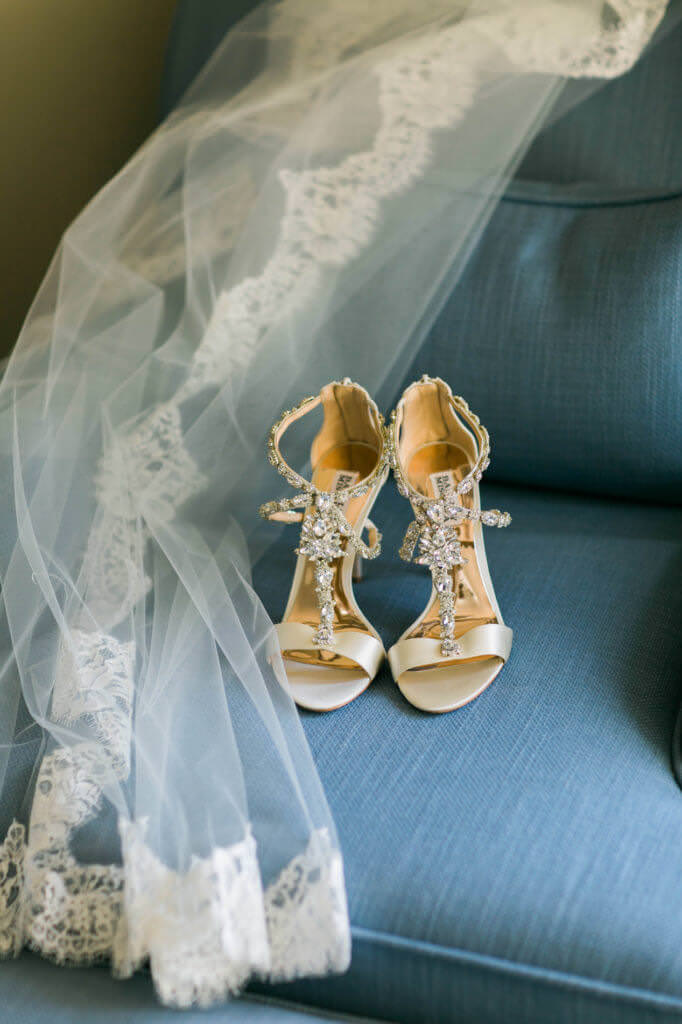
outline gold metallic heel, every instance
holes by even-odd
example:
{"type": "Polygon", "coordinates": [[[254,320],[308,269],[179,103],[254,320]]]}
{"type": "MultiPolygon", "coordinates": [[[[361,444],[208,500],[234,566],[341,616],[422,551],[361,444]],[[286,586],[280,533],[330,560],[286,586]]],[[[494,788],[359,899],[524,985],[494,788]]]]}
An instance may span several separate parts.
{"type": "Polygon", "coordinates": [[[364,575],[364,565],[362,556],[357,551],[353,562],[352,575],[353,584],[354,583],[362,582],[364,575]]]}

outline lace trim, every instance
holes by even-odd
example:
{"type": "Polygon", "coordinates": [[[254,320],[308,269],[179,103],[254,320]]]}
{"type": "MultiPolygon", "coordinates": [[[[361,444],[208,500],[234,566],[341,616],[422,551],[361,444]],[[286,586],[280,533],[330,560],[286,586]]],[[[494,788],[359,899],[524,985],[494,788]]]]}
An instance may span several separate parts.
{"type": "Polygon", "coordinates": [[[186,872],[174,871],[161,862],[145,841],[145,824],[119,821],[124,864],[81,864],[69,849],[75,830],[98,817],[108,776],[128,778],[133,690],[134,644],[123,644],[111,635],[75,629],[58,659],[52,709],[55,721],[86,724],[99,742],[56,748],[43,757],[36,781],[27,845],[23,827],[14,822],[0,850],[0,955],[16,955],[25,943],[58,964],[83,965],[112,959],[116,974],[128,976],[148,959],[159,996],[169,1006],[205,1006],[238,992],[253,973],[290,977],[345,965],[349,943],[341,860],[326,832],[314,833],[306,850],[289,864],[264,895],[255,842],[251,835],[227,848],[215,848],[207,858],[194,857],[186,872]]]}
{"type": "Polygon", "coordinates": [[[85,587],[85,601],[88,609],[87,622],[95,620],[106,629],[113,628],[126,617],[137,604],[151,590],[152,583],[143,566],[144,553],[149,533],[143,525],[106,513],[101,513],[89,536],[83,564],[82,575],[85,587]]]}
{"type": "Polygon", "coordinates": [[[156,989],[163,1003],[179,1007],[206,1006],[238,993],[254,972],[276,981],[346,969],[350,959],[350,941],[341,858],[325,829],[313,834],[306,850],[291,861],[263,894],[255,842],[251,836],[229,847],[214,849],[208,858],[194,858],[186,873],[176,872],[162,864],[146,843],[144,824],[121,823],[123,866],[79,863],[68,848],[73,831],[98,815],[107,771],[93,747],[83,744],[70,748],[59,748],[42,758],[33,804],[27,847],[23,827],[14,822],[0,850],[0,956],[16,956],[24,944],[60,965],[79,966],[113,960],[115,974],[125,978],[148,959],[156,989]]]}
{"type": "Polygon", "coordinates": [[[208,483],[206,477],[199,471],[184,444],[180,410],[177,404],[165,403],[155,409],[135,428],[123,437],[117,437],[106,447],[95,476],[96,497],[101,506],[113,516],[133,520],[141,515],[164,521],[172,519],[178,506],[208,483]]]}
{"type": "Polygon", "coordinates": [[[632,67],[663,17],[667,4],[662,0],[608,0],[597,10],[545,0],[538,0],[508,9],[505,13],[484,16],[477,20],[481,31],[504,52],[515,68],[521,71],[546,73],[571,77],[617,77],[632,67]]]}
{"type": "Polygon", "coordinates": [[[122,825],[123,852],[126,875],[126,935],[114,951],[116,972],[125,978],[149,958],[156,990],[164,1004],[181,1007],[206,1006],[239,992],[254,971],[266,971],[269,964],[269,951],[263,911],[263,897],[255,843],[251,835],[228,848],[216,848],[208,858],[194,858],[186,873],[180,874],[163,865],[145,843],[143,824],[122,825]]]}
{"type": "Polygon", "coordinates": [[[123,824],[122,833],[126,884],[125,895],[126,911],[114,949],[115,972],[126,978],[149,958],[155,988],[163,1004],[179,1007],[208,1006],[239,993],[254,973],[270,980],[291,980],[298,977],[345,970],[350,962],[350,941],[341,856],[333,847],[326,828],[313,833],[306,849],[291,861],[263,894],[255,842],[251,835],[227,848],[216,848],[208,858],[194,858],[186,873],[181,874],[164,866],[146,845],[144,824],[123,824]]]}
{"type": "Polygon", "coordinates": [[[52,701],[52,713],[56,721],[71,724],[79,720],[88,724],[101,742],[117,776],[123,779],[128,777],[130,766],[131,725],[134,682],[133,674],[135,654],[135,643],[121,643],[111,635],[74,629],[71,633],[72,649],[62,648],[59,655],[52,701]]]}
{"type": "Polygon", "coordinates": [[[341,854],[332,845],[328,831],[324,828],[314,833],[305,851],[291,861],[265,892],[265,907],[271,962],[267,977],[271,981],[288,981],[299,977],[344,972],[350,964],[351,941],[341,854]]]}
{"type": "MultiPolygon", "coordinates": [[[[512,55],[519,70],[542,71],[575,77],[586,76],[614,77],[627,71],[637,59],[665,13],[666,0],[606,0],[597,8],[570,6],[557,0],[524,0],[523,4],[515,3],[499,4],[501,12],[476,16],[466,15],[466,25],[487,25],[489,36],[512,55]]],[[[291,65],[305,75],[323,71],[345,56],[360,52],[390,20],[404,25],[404,31],[419,30],[419,18],[410,23],[414,10],[413,0],[376,0],[371,6],[350,0],[345,4],[312,12],[308,0],[288,0],[274,9],[273,21],[277,32],[293,39],[291,65]],[[349,14],[354,5],[358,11],[349,14]]],[[[454,8],[450,0],[430,0],[431,18],[452,17],[454,8]]]]}
{"type": "Polygon", "coordinates": [[[87,603],[90,616],[110,629],[122,621],[151,588],[151,581],[144,571],[144,555],[149,533],[140,520],[152,517],[158,521],[169,521],[183,502],[203,488],[208,482],[185,447],[179,404],[167,403],[156,409],[124,437],[115,439],[106,448],[100,460],[95,478],[96,497],[103,512],[88,541],[83,573],[87,589],[87,603]]]}
{"type": "Polygon", "coordinates": [[[26,858],[26,887],[24,897],[24,941],[36,951],[60,964],[81,965],[99,962],[108,958],[121,914],[122,870],[114,865],[80,865],[69,850],[70,838],[74,830],[95,816],[100,806],[106,770],[93,749],[83,744],[72,748],[59,748],[44,757],[38,775],[32,809],[26,858]]]}
{"type": "Polygon", "coordinates": [[[195,353],[190,379],[180,398],[211,383],[216,383],[252,360],[254,348],[275,318],[296,311],[314,293],[323,268],[341,266],[353,261],[376,234],[380,201],[404,190],[420,175],[428,162],[430,134],[437,128],[447,126],[468,108],[474,95],[475,75],[466,65],[454,70],[449,36],[429,37],[404,55],[377,66],[382,123],[370,150],[347,157],[339,166],[298,171],[282,170],[279,176],[286,198],[278,242],[260,278],[247,278],[219,298],[205,336],[195,353]],[[229,351],[224,340],[230,338],[229,351]]]}
{"type": "Polygon", "coordinates": [[[25,828],[15,820],[11,825],[4,841],[0,846],[0,957],[5,958],[17,956],[21,950],[23,943],[23,905],[25,845],[25,828]]]}

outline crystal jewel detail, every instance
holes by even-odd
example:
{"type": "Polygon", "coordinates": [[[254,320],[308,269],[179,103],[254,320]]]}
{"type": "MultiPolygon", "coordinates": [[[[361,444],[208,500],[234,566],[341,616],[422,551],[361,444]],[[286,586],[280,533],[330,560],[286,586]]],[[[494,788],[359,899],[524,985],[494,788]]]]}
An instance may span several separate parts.
{"type": "Polygon", "coordinates": [[[434,587],[439,599],[439,610],[441,653],[443,657],[452,657],[462,653],[461,645],[455,640],[455,612],[456,590],[452,573],[467,561],[462,557],[458,528],[464,522],[478,522],[488,526],[505,527],[511,523],[511,515],[496,509],[481,511],[466,508],[460,504],[456,496],[451,495],[442,499],[428,500],[419,495],[419,500],[413,499],[415,519],[408,527],[400,551],[400,557],[407,562],[412,560],[416,549],[419,553],[414,560],[430,569],[434,587]]]}
{"type": "Polygon", "coordinates": [[[304,556],[314,563],[315,590],[320,614],[320,621],[312,642],[319,648],[334,648],[334,609],[333,582],[336,569],[334,563],[351,551],[363,558],[374,559],[379,555],[381,548],[381,534],[373,528],[374,535],[372,544],[366,544],[349,523],[344,513],[344,508],[349,496],[349,490],[334,493],[306,491],[292,498],[268,502],[260,508],[260,515],[266,519],[283,513],[292,517],[288,521],[302,521],[301,534],[296,553],[304,556]],[[297,512],[296,507],[304,507],[304,512],[297,512]]]}
{"type": "MultiPolygon", "coordinates": [[[[314,583],[320,617],[319,624],[313,636],[313,644],[320,649],[333,649],[335,612],[334,591],[335,563],[351,551],[362,558],[373,559],[379,555],[381,548],[381,535],[370,523],[366,523],[371,543],[367,544],[349,522],[344,511],[350,498],[362,496],[384,482],[389,469],[387,445],[378,453],[377,463],[370,474],[353,485],[331,492],[318,490],[290,467],[280,453],[278,440],[287,421],[308,407],[314,407],[317,400],[314,396],[305,399],[292,409],[284,411],[271,430],[267,445],[268,460],[298,493],[291,497],[270,501],[261,506],[259,513],[265,519],[277,518],[281,521],[302,523],[300,538],[296,553],[309,559],[314,565],[314,583]]],[[[381,426],[381,435],[385,437],[382,419],[373,402],[368,399],[381,426]]],[[[347,378],[336,384],[353,385],[351,380],[347,378]]]]}
{"type": "Polygon", "coordinates": [[[319,493],[314,497],[313,508],[303,520],[299,545],[296,552],[305,556],[315,563],[314,572],[315,588],[320,616],[320,622],[313,639],[314,644],[321,649],[333,646],[334,603],[332,586],[334,573],[331,563],[344,554],[342,534],[344,527],[343,516],[335,514],[337,510],[331,495],[324,493],[319,493]]]}
{"type": "Polygon", "coordinates": [[[347,495],[343,492],[333,494],[317,491],[311,499],[309,511],[303,516],[300,541],[295,553],[306,556],[314,565],[315,588],[320,616],[320,621],[312,641],[320,650],[334,647],[334,630],[335,606],[333,588],[335,569],[333,563],[344,556],[347,548],[369,559],[377,557],[380,551],[380,534],[376,538],[374,544],[366,545],[347,520],[343,510],[347,495]]]}

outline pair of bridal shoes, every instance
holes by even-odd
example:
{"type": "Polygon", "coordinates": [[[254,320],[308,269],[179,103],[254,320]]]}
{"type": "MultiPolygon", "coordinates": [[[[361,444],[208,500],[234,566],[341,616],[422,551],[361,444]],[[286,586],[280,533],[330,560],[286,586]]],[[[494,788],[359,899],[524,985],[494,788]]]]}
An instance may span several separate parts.
{"type": "Polygon", "coordinates": [[[339,708],[359,696],[375,677],[386,654],[379,633],[357,605],[352,583],[361,577],[363,560],[379,556],[381,537],[369,514],[392,466],[399,492],[410,501],[413,517],[400,550],[401,558],[429,567],[432,579],[431,594],[423,611],[387,653],[394,679],[405,698],[417,708],[434,713],[451,711],[477,698],[494,680],[511,653],[512,630],[504,624],[489,574],[483,538],[483,526],[507,527],[511,516],[498,510],[480,510],[479,481],[490,460],[489,434],[462,398],[456,396],[442,379],[425,376],[405,389],[387,428],[376,405],[364,388],[348,379],[326,385],[319,394],[286,411],[270,431],[268,458],[297,493],[260,507],[263,518],[302,524],[295,573],[283,618],[276,629],[293,698],[300,707],[320,712],[339,708]],[[294,471],[281,454],[281,441],[288,428],[320,406],[323,419],[310,451],[311,475],[309,480],[294,471]]]}

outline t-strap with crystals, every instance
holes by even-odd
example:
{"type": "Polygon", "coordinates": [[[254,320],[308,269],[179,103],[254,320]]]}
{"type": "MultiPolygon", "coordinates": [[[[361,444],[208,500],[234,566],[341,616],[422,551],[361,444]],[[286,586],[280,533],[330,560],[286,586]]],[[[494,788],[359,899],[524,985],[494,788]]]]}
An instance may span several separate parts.
{"type": "MultiPolygon", "coordinates": [[[[298,494],[265,503],[260,509],[260,516],[270,520],[301,523],[300,540],[295,552],[313,565],[312,581],[319,620],[310,637],[310,643],[305,642],[303,615],[296,621],[289,620],[278,628],[281,637],[304,637],[295,648],[335,652],[350,662],[360,664],[370,673],[366,656],[354,658],[352,654],[358,630],[369,631],[371,644],[372,677],[383,654],[383,648],[376,633],[355,605],[349,580],[340,577],[342,567],[362,558],[375,559],[380,552],[381,535],[368,517],[368,511],[389,471],[383,420],[374,403],[360,386],[345,379],[327,385],[318,396],[308,397],[292,409],[286,410],[272,428],[268,443],[268,459],[298,494]],[[325,422],[312,445],[313,471],[311,481],[294,471],[284,458],[280,448],[282,437],[291,425],[322,404],[325,422]],[[344,640],[340,643],[338,603],[342,603],[353,628],[344,629],[344,640]]],[[[297,571],[288,607],[294,609],[306,605],[295,586],[305,586],[306,574],[297,571]]]]}
{"type": "Polygon", "coordinates": [[[334,644],[333,622],[334,618],[334,602],[332,585],[334,573],[331,563],[345,555],[344,542],[360,557],[371,560],[379,556],[381,548],[381,534],[369,519],[365,524],[371,543],[366,544],[344,516],[343,508],[350,495],[343,491],[333,494],[311,490],[291,498],[265,503],[259,510],[260,515],[267,519],[277,519],[282,512],[289,514],[288,522],[302,521],[301,536],[295,553],[306,556],[315,566],[315,586],[320,614],[320,624],[314,636],[314,644],[321,648],[332,648],[334,644]],[[301,504],[306,511],[292,511],[301,504]]]}

